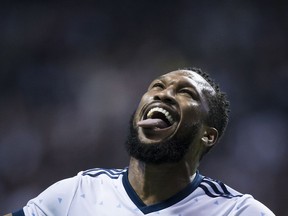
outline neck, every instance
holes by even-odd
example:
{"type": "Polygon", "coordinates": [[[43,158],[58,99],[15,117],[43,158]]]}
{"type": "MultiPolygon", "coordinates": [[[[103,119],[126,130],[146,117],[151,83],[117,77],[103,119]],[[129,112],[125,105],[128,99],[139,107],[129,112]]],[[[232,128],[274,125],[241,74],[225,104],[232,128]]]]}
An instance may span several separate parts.
{"type": "Polygon", "coordinates": [[[154,204],[165,200],[174,195],[186,187],[190,183],[193,176],[196,170],[196,166],[192,167],[185,161],[181,161],[177,163],[166,164],[156,165],[147,164],[136,159],[132,157],[130,161],[129,168],[128,178],[131,185],[141,200],[147,205],[154,204]]]}

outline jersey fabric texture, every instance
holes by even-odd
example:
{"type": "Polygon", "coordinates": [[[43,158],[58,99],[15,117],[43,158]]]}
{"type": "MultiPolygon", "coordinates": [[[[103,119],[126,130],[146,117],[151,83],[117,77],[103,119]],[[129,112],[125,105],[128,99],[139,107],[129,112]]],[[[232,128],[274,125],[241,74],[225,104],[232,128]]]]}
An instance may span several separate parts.
{"type": "Polygon", "coordinates": [[[154,215],[173,216],[192,216],[190,215],[205,216],[211,215],[232,216],[272,216],[274,215],[269,209],[249,195],[240,193],[219,181],[200,175],[198,171],[193,181],[184,189],[170,198],[162,202],[148,206],[144,204],[133,189],[128,180],[128,169],[103,169],[97,168],[78,173],[78,175],[72,178],[62,180],[51,186],[34,199],[30,200],[26,206],[21,210],[12,214],[15,216],[32,216],[45,215],[62,216],[66,215],[73,216],[78,216],[82,215],[89,216],[141,216],[145,215],[150,216],[154,215]]]}

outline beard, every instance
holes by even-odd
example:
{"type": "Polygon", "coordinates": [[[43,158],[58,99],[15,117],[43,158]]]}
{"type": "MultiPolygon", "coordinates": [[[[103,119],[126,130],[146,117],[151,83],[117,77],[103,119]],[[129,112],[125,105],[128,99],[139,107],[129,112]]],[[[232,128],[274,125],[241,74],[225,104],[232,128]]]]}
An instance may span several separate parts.
{"type": "Polygon", "coordinates": [[[148,144],[142,143],[139,139],[138,132],[136,128],[133,124],[134,116],[136,114],[133,114],[130,120],[130,128],[128,136],[125,147],[129,155],[139,160],[148,164],[153,164],[176,163],[180,161],[185,155],[188,151],[191,143],[192,143],[195,136],[199,130],[200,124],[196,123],[190,126],[190,131],[189,135],[183,136],[178,137],[174,136],[170,139],[156,144],[148,144]]]}

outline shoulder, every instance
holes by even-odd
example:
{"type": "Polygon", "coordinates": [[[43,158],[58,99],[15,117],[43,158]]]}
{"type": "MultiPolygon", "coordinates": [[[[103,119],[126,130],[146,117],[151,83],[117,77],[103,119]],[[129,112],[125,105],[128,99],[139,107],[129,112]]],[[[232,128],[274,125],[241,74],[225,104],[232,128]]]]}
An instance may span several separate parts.
{"type": "Polygon", "coordinates": [[[250,195],[249,194],[245,194],[240,198],[238,199],[237,204],[235,210],[236,213],[240,215],[256,215],[275,216],[275,214],[267,207],[262,203],[254,198],[250,195]]]}
{"type": "Polygon", "coordinates": [[[82,171],[73,177],[64,179],[57,182],[49,187],[41,193],[36,197],[29,201],[27,205],[23,209],[26,215],[33,215],[33,212],[39,211],[43,211],[47,215],[67,215],[71,207],[77,203],[77,207],[85,197],[93,197],[95,191],[102,191],[105,189],[105,193],[115,185],[120,184],[120,180],[117,179],[127,170],[123,169],[108,169],[97,168],[83,171],[82,171]]]}
{"type": "Polygon", "coordinates": [[[233,214],[234,215],[257,215],[274,216],[274,213],[270,210],[263,204],[257,200],[250,194],[243,194],[234,189],[220,181],[208,177],[204,177],[198,187],[204,191],[208,201],[209,196],[211,203],[215,203],[223,208],[228,207],[233,214]]]}
{"type": "Polygon", "coordinates": [[[81,187],[82,187],[86,185],[95,184],[100,180],[102,179],[108,181],[106,180],[113,179],[117,179],[121,176],[128,170],[126,169],[114,169],[96,168],[78,172],[76,176],[64,179],[57,182],[48,188],[48,190],[51,188],[55,189],[58,191],[66,191],[66,190],[70,191],[74,189],[74,191],[78,190],[80,186],[81,187]]]}

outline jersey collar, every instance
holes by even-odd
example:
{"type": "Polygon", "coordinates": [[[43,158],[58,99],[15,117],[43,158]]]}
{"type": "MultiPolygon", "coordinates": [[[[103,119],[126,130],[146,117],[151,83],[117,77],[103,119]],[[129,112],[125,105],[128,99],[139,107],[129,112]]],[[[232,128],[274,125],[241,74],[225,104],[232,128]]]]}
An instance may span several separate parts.
{"type": "Polygon", "coordinates": [[[168,199],[156,204],[150,205],[149,206],[142,202],[142,201],[132,187],[128,179],[128,174],[129,170],[127,170],[124,174],[122,179],[123,185],[128,195],[133,203],[137,206],[139,210],[146,214],[153,212],[159,211],[163,209],[167,208],[177,203],[182,200],[194,191],[202,181],[203,177],[204,176],[200,175],[198,169],[196,172],[193,181],[188,184],[185,188],[173,196],[169,198],[168,199]]]}

